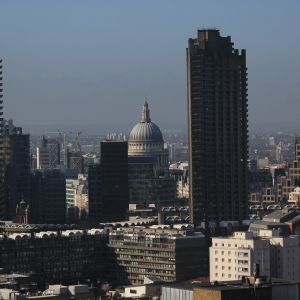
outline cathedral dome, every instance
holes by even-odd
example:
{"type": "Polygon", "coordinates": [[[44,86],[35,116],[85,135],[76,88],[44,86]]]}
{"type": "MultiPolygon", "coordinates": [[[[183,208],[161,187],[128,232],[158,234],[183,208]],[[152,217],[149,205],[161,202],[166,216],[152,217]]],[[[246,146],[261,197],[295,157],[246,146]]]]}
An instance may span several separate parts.
{"type": "Polygon", "coordinates": [[[131,132],[130,137],[130,141],[141,141],[145,140],[157,142],[163,142],[163,139],[162,134],[160,130],[157,125],[151,122],[149,123],[143,122],[145,123],[141,122],[134,126],[134,127],[131,132]]]}
{"type": "Polygon", "coordinates": [[[131,132],[128,145],[128,156],[156,156],[159,167],[164,168],[168,168],[168,150],[164,148],[164,144],[163,137],[161,131],[158,126],[151,121],[150,115],[150,111],[148,107],[147,98],[145,94],[143,106],[141,121],[136,125],[134,127],[131,132]]]}
{"type": "Polygon", "coordinates": [[[130,133],[130,137],[129,141],[140,141],[163,142],[163,139],[161,131],[158,127],[157,125],[152,122],[151,121],[150,115],[150,111],[148,107],[147,100],[146,96],[145,95],[144,102],[142,112],[142,117],[140,123],[136,124],[130,133]]]}

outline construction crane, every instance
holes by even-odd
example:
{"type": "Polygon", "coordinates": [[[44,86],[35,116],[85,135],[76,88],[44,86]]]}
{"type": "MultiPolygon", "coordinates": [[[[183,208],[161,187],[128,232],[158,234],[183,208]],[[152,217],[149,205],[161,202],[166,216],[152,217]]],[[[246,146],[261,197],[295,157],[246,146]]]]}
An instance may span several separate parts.
{"type": "MultiPolygon", "coordinates": [[[[59,135],[61,139],[62,142],[62,133],[63,135],[63,141],[64,157],[64,164],[67,168],[67,136],[71,134],[76,134],[78,136],[83,132],[76,132],[66,131],[62,131],[58,130],[59,135]]],[[[78,140],[78,137],[77,138],[78,140]]]]}

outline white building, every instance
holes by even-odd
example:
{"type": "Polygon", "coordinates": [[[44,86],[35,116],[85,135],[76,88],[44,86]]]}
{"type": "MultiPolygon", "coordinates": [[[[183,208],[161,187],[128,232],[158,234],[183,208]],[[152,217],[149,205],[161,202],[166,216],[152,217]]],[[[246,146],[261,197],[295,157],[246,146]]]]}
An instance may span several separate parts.
{"type": "Polygon", "coordinates": [[[67,217],[69,221],[73,221],[84,218],[83,219],[87,218],[88,212],[88,203],[89,199],[88,197],[87,178],[80,173],[77,180],[67,179],[66,182],[66,197],[67,213],[67,217]]]}
{"type": "Polygon", "coordinates": [[[270,245],[270,272],[271,277],[277,278],[281,278],[286,280],[300,281],[300,255],[299,236],[294,235],[288,236],[280,236],[280,230],[261,230],[260,233],[261,238],[269,239],[270,245]]]}
{"type": "Polygon", "coordinates": [[[175,169],[182,170],[183,172],[182,176],[180,176],[176,183],[177,185],[177,190],[178,198],[189,198],[189,184],[188,167],[188,163],[183,163],[177,164],[179,163],[174,163],[170,165],[170,169],[173,170],[177,170],[175,169]]]}
{"type": "Polygon", "coordinates": [[[300,202],[300,187],[296,187],[293,192],[289,193],[288,205],[289,204],[291,204],[299,206],[300,202]]]}
{"type": "Polygon", "coordinates": [[[210,248],[210,280],[224,281],[237,280],[242,278],[242,276],[248,276],[253,274],[253,264],[256,263],[260,265],[262,275],[270,276],[270,244],[268,239],[254,238],[252,232],[234,232],[233,237],[223,238],[212,238],[212,245],[210,248]]]}
{"type": "Polygon", "coordinates": [[[280,278],[285,280],[300,281],[300,253],[299,236],[294,235],[286,236],[282,236],[280,230],[272,229],[274,230],[260,230],[259,236],[253,237],[252,232],[235,232],[232,238],[213,238],[210,250],[210,276],[211,280],[225,281],[242,279],[242,276],[252,275],[253,271],[253,264],[256,263],[260,265],[260,274],[274,278],[280,278]]]}
{"type": "Polygon", "coordinates": [[[174,156],[175,152],[175,145],[173,144],[167,144],[167,148],[169,152],[169,157],[171,160],[174,156]]]}
{"type": "Polygon", "coordinates": [[[52,161],[51,152],[51,148],[47,147],[38,147],[37,150],[37,169],[43,169],[52,168],[52,161]]]}

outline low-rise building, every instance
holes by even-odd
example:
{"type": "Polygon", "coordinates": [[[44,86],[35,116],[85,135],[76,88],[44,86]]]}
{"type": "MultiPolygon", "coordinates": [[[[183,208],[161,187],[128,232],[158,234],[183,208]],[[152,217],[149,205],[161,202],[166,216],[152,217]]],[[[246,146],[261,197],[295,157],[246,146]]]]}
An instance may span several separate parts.
{"type": "MultiPolygon", "coordinates": [[[[300,254],[299,235],[290,235],[288,231],[288,227],[294,227],[293,220],[297,219],[299,223],[299,215],[284,223],[276,222],[276,218],[270,223],[263,221],[251,224],[248,232],[235,232],[232,238],[213,238],[210,250],[210,276],[211,280],[227,281],[240,279],[244,276],[248,276],[252,274],[254,264],[259,264],[262,275],[289,280],[300,281],[300,254]],[[276,226],[276,223],[278,227],[268,228],[269,225],[276,226]],[[251,227],[255,227],[255,234],[251,227]]],[[[272,216],[275,217],[275,212],[272,216]]]]}
{"type": "Polygon", "coordinates": [[[205,236],[201,233],[193,230],[138,228],[131,227],[129,228],[123,227],[116,230],[112,230],[109,235],[108,250],[108,277],[130,284],[142,284],[145,276],[157,276],[167,282],[182,280],[208,275],[208,248],[205,243],[205,236]]]}
{"type": "Polygon", "coordinates": [[[282,280],[275,278],[268,278],[268,282],[265,282],[261,285],[256,285],[245,283],[241,281],[221,282],[217,282],[205,283],[197,282],[190,284],[175,284],[162,285],[161,291],[163,300],[217,300],[240,299],[254,300],[258,299],[263,300],[299,300],[300,296],[299,291],[300,283],[286,280],[282,280]]]}
{"type": "Polygon", "coordinates": [[[40,283],[50,282],[55,283],[59,283],[62,281],[68,283],[88,279],[92,282],[104,277],[105,265],[105,246],[107,242],[107,231],[102,229],[91,229],[86,231],[76,230],[48,231],[44,231],[29,233],[16,232],[0,237],[0,246],[2,250],[0,257],[1,267],[8,271],[20,274],[31,274],[33,281],[40,283]]]}

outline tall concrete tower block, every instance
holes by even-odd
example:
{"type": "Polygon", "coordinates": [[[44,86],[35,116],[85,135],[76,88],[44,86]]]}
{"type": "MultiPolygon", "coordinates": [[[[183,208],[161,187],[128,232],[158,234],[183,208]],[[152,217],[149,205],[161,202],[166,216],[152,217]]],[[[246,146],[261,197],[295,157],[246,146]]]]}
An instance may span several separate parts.
{"type": "Polygon", "coordinates": [[[230,220],[241,221],[247,217],[247,207],[248,189],[247,185],[248,131],[248,99],[246,57],[246,51],[234,49],[230,36],[224,37],[220,36],[219,30],[213,29],[198,29],[196,38],[190,38],[186,49],[187,79],[188,129],[189,145],[190,221],[204,224],[208,226],[210,222],[218,223],[223,220],[230,220]]]}

